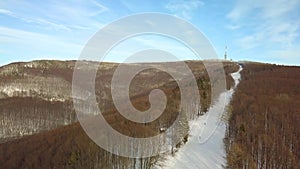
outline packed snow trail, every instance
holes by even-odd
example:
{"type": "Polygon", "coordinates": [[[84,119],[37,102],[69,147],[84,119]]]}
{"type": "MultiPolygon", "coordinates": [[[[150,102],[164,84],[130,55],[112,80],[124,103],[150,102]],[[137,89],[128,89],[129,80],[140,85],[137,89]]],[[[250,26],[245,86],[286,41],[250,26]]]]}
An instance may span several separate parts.
{"type": "Polygon", "coordinates": [[[226,122],[220,120],[223,114],[224,110],[223,111],[224,105],[228,105],[234,91],[240,80],[240,71],[243,69],[240,67],[239,71],[231,74],[235,82],[234,88],[222,93],[221,94],[216,102],[205,115],[201,116],[198,118],[189,122],[190,127],[189,138],[187,143],[180,148],[174,155],[168,155],[165,160],[161,162],[157,168],[169,169],[222,169],[226,164],[226,154],[224,148],[223,139],[225,136],[226,126],[226,122]],[[214,131],[211,136],[205,135],[209,132],[204,131],[214,131]],[[202,129],[205,128],[205,130],[202,129]]]}

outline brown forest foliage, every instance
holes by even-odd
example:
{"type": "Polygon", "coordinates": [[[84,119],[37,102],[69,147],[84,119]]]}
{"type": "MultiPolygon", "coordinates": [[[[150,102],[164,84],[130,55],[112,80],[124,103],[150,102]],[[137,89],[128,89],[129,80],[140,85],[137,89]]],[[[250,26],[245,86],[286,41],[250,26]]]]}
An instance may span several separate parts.
{"type": "Polygon", "coordinates": [[[242,72],[242,80],[238,86],[231,102],[231,116],[225,139],[224,140],[226,146],[227,156],[227,168],[232,169],[252,169],[256,168],[263,169],[295,169],[300,168],[300,113],[300,67],[294,67],[280,66],[255,63],[246,63],[242,72]]]}
{"type": "MultiPolygon", "coordinates": [[[[131,159],[114,155],[100,148],[93,142],[89,138],[82,129],[79,123],[74,123],[74,112],[72,108],[72,101],[69,95],[69,89],[72,78],[72,71],[74,62],[63,62],[41,61],[31,67],[27,67],[22,63],[3,68],[1,76],[2,80],[2,86],[11,84],[31,88],[31,83],[27,79],[37,76],[41,78],[34,82],[42,89],[46,88],[54,92],[45,92],[40,96],[41,91],[36,92],[18,93],[9,98],[4,93],[2,99],[0,99],[0,113],[3,118],[10,119],[10,124],[3,123],[2,126],[7,127],[11,126],[12,130],[18,130],[20,129],[12,126],[17,125],[32,134],[34,135],[26,136],[0,144],[0,168],[132,168],[133,166],[141,168],[150,168],[158,157],[131,159]],[[24,117],[32,118],[36,117],[35,123],[31,124],[32,128],[37,131],[35,135],[29,127],[28,122],[24,117]],[[53,83],[61,85],[60,90],[53,88],[59,86],[43,82],[50,77],[57,80],[53,83]],[[66,99],[64,102],[57,101],[51,102],[48,98],[58,95],[66,99]],[[62,127],[63,124],[56,122],[65,119],[71,119],[71,125],[62,127]],[[48,129],[49,125],[46,121],[53,122],[53,126],[48,129]],[[17,102],[17,106],[12,105],[17,102]]],[[[146,137],[157,134],[162,124],[168,126],[172,123],[179,112],[177,104],[180,98],[178,87],[172,81],[169,83],[169,77],[159,72],[159,77],[152,69],[149,74],[144,73],[143,76],[137,76],[135,81],[131,83],[134,86],[131,97],[132,104],[138,109],[143,110],[149,109],[148,96],[148,92],[153,88],[157,88],[154,83],[161,80],[156,78],[156,81],[149,81],[153,76],[167,82],[158,87],[164,91],[168,97],[168,104],[166,109],[162,116],[153,122],[148,124],[138,124],[127,120],[119,114],[111,104],[111,100],[108,93],[107,99],[98,101],[106,105],[102,107],[104,117],[111,126],[120,132],[129,136],[142,137],[146,137]]],[[[189,61],[188,64],[197,80],[201,99],[199,114],[205,113],[211,102],[210,85],[218,83],[217,79],[209,79],[201,62],[193,61],[189,61]]],[[[228,89],[233,85],[233,80],[229,74],[238,70],[238,68],[235,63],[223,62],[226,75],[228,89]]],[[[96,83],[110,78],[115,67],[115,64],[106,64],[102,72],[97,76],[96,83]]],[[[96,89],[97,96],[101,94],[101,91],[111,91],[102,84],[96,84],[99,88],[96,89]]],[[[197,105],[192,105],[188,111],[196,111],[197,105]]]]}

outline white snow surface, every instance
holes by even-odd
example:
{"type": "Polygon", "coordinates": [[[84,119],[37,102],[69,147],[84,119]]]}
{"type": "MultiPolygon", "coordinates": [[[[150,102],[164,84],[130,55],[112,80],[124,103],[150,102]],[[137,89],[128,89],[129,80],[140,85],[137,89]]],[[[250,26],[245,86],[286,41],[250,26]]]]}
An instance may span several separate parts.
{"type": "Polygon", "coordinates": [[[210,109],[206,114],[196,119],[189,122],[190,128],[188,142],[178,149],[180,150],[173,155],[167,155],[165,160],[159,163],[155,168],[172,169],[222,169],[226,164],[226,155],[223,142],[223,138],[225,137],[226,126],[226,122],[221,120],[221,118],[224,112],[224,105],[228,105],[234,91],[240,80],[240,71],[243,69],[240,67],[239,71],[231,74],[231,75],[235,81],[235,85],[233,89],[227,91],[222,93],[219,97],[217,102],[210,109]]]}

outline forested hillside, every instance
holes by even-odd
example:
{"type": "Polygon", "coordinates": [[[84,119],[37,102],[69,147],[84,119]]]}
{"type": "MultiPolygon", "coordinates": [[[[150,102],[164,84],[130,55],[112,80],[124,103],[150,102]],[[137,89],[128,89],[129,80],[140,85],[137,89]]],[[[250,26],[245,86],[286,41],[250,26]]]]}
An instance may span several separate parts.
{"type": "Polygon", "coordinates": [[[267,64],[253,63],[245,63],[242,73],[242,79],[234,95],[229,108],[229,112],[231,116],[227,132],[227,136],[224,141],[226,145],[228,165],[227,166],[228,169],[253,169],[257,168],[262,169],[296,169],[300,168],[300,88],[300,67],[279,66],[267,64]]]}
{"type": "MultiPolygon", "coordinates": [[[[152,166],[157,157],[145,158],[127,158],[114,155],[100,148],[92,141],[86,135],[77,121],[73,106],[72,98],[71,94],[72,78],[75,61],[61,62],[63,61],[35,61],[27,63],[15,63],[0,68],[1,85],[0,88],[0,116],[2,120],[0,122],[0,127],[5,129],[0,134],[0,139],[3,143],[0,144],[0,168],[131,168],[135,167],[142,168],[148,168],[152,166]]],[[[216,96],[211,96],[211,85],[225,85],[220,83],[217,77],[209,79],[203,63],[199,61],[186,61],[187,65],[189,66],[197,81],[201,102],[196,104],[192,103],[188,110],[179,110],[178,105],[180,100],[179,89],[174,80],[167,74],[154,69],[146,70],[138,74],[131,83],[130,94],[132,104],[139,110],[145,110],[149,108],[148,94],[153,88],[158,88],[164,91],[168,98],[168,104],[163,114],[156,120],[148,124],[135,123],[126,119],[118,113],[112,103],[110,86],[111,78],[117,65],[112,63],[103,63],[100,65],[94,62],[85,62],[80,69],[87,72],[95,66],[99,66],[96,81],[96,94],[98,103],[103,115],[108,123],[116,130],[126,135],[136,137],[146,137],[155,135],[159,133],[161,127],[168,127],[179,114],[181,117],[181,128],[175,131],[173,136],[183,140],[186,135],[182,135],[182,130],[188,130],[186,111],[195,112],[195,115],[200,115],[206,112],[216,96]]],[[[235,63],[229,62],[223,62],[226,75],[227,89],[233,85],[233,80],[228,74],[237,71],[238,67],[235,63]]],[[[176,63],[171,63],[170,71],[176,71],[176,63]]],[[[143,64],[129,64],[126,66],[143,66],[143,64]]],[[[172,150],[181,145],[179,144],[171,148],[172,150]]],[[[164,63],[154,63],[159,66],[164,63]]],[[[210,66],[215,67],[212,61],[210,66]]],[[[216,69],[216,73],[222,70],[216,69]]]]}

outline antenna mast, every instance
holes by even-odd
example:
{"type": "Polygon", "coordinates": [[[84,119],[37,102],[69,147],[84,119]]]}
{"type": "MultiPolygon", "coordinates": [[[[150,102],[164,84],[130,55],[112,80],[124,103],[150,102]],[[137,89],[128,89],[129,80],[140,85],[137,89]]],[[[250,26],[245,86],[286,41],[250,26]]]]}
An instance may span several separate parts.
{"type": "Polygon", "coordinates": [[[227,60],[227,46],[225,46],[225,50],[224,59],[227,60]]]}

